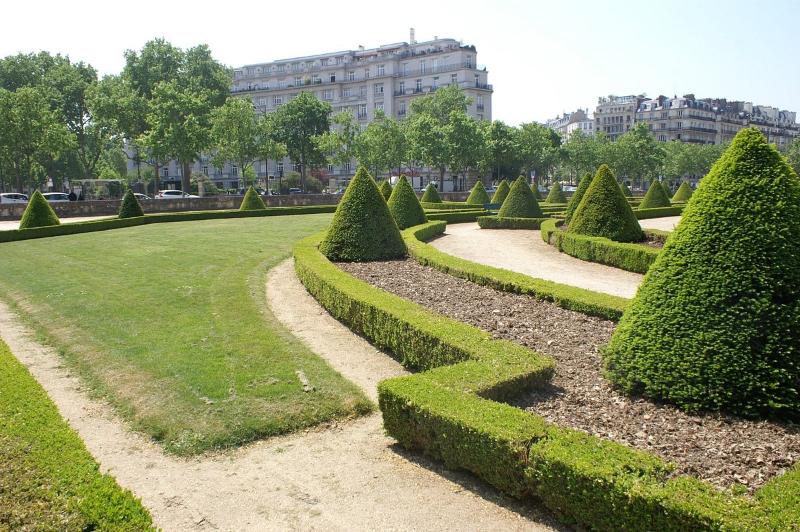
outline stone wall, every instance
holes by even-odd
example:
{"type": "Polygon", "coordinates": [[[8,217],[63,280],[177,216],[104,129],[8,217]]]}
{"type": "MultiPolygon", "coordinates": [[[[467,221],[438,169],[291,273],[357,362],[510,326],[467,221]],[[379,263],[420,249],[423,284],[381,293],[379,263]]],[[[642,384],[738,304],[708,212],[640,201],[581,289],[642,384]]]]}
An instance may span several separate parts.
{"type": "MultiPolygon", "coordinates": [[[[243,196],[220,196],[197,198],[165,199],[142,200],[141,204],[145,213],[184,211],[192,211],[238,209],[243,196]]],[[[61,202],[51,204],[59,218],[101,216],[112,216],[118,213],[120,200],[61,202]]],[[[327,194],[299,194],[263,197],[268,207],[320,205],[332,205],[337,203],[342,196],[327,194]]],[[[0,220],[13,220],[20,219],[27,205],[21,204],[0,204],[0,220]]],[[[460,192],[456,193],[441,193],[442,199],[446,201],[464,201],[469,193],[460,192]]]]}

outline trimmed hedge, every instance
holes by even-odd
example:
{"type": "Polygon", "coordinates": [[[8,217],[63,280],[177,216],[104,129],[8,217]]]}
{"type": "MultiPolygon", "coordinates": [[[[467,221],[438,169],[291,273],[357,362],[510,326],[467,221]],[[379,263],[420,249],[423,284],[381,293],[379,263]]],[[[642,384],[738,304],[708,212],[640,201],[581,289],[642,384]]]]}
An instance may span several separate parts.
{"type": "Polygon", "coordinates": [[[587,236],[558,230],[553,230],[548,226],[547,242],[562,252],[582,260],[604,264],[637,273],[646,273],[657,257],[661,250],[644,244],[618,242],[602,237],[587,236]]]}
{"type": "Polygon", "coordinates": [[[757,128],[742,129],[699,186],[679,223],[641,285],[635,298],[604,352],[609,377],[626,391],[674,403],[686,411],[724,411],[743,416],[800,420],[800,250],[796,239],[800,231],[800,178],[757,128]]]}
{"type": "Polygon", "coordinates": [[[481,216],[477,218],[478,225],[483,229],[539,229],[542,222],[549,218],[522,218],[491,216],[481,216]]]}
{"type": "Polygon", "coordinates": [[[543,213],[525,178],[521,175],[514,183],[510,190],[506,199],[499,210],[498,216],[502,218],[543,218],[543,213]]]}
{"type": "Polygon", "coordinates": [[[427,222],[425,213],[413,189],[404,175],[401,175],[387,202],[389,210],[399,229],[402,229],[427,222]]]}
{"type": "Polygon", "coordinates": [[[662,185],[659,180],[654,180],[648,190],[638,208],[644,209],[668,207],[671,205],[668,194],[662,185]]]}
{"type": "MultiPolygon", "coordinates": [[[[549,301],[561,307],[591,315],[613,320],[618,320],[629,300],[624,298],[535,278],[512,271],[479,264],[444,253],[423,242],[444,233],[447,224],[440,221],[432,221],[426,224],[404,230],[402,234],[411,257],[422,265],[429,266],[448,274],[503,291],[528,295],[545,301],[549,301]]],[[[542,222],[542,227],[551,223],[555,224],[556,220],[551,219],[542,222]]]]}
{"type": "MultiPolygon", "coordinates": [[[[553,372],[553,360],[506,341],[493,339],[488,333],[445,317],[361,281],[333,266],[316,248],[319,236],[301,241],[294,249],[297,274],[310,293],[336,318],[380,348],[395,354],[407,367],[427,370],[419,374],[382,381],[377,388],[386,431],[405,447],[443,461],[447,467],[468,470],[506,493],[519,498],[534,496],[570,523],[597,529],[632,530],[767,529],[792,526],[799,514],[796,501],[800,491],[800,467],[770,483],[752,499],[724,493],[697,479],[684,476],[670,477],[674,467],[647,453],[574,430],[551,425],[540,417],[496,400],[510,400],[515,394],[547,384],[553,372]]],[[[430,224],[406,230],[405,234],[431,235],[442,225],[430,224]]]]}
{"type": "Polygon", "coordinates": [[[576,210],[568,227],[568,232],[587,236],[602,237],[621,242],[633,242],[642,240],[643,234],[640,226],[630,206],[621,191],[616,180],[608,166],[603,164],[599,168],[576,210]]]}
{"type": "Polygon", "coordinates": [[[465,202],[443,202],[439,203],[421,202],[422,207],[427,210],[431,209],[439,211],[444,210],[478,210],[483,209],[483,205],[468,204],[465,202]]]}
{"type": "Polygon", "coordinates": [[[430,221],[443,221],[449,223],[461,223],[474,222],[479,218],[488,214],[488,210],[480,209],[478,210],[450,211],[441,211],[438,213],[433,213],[427,214],[427,219],[430,221]]]}
{"type": "Polygon", "coordinates": [[[671,201],[674,203],[683,203],[687,202],[691,197],[693,193],[693,189],[688,182],[684,181],[677,190],[673,197],[671,201]]]}
{"type": "Polygon", "coordinates": [[[645,209],[634,209],[633,212],[637,220],[641,220],[655,218],[676,216],[680,216],[683,212],[685,208],[685,205],[674,205],[670,207],[666,207],[645,209]]]}
{"type": "Polygon", "coordinates": [[[252,185],[251,185],[246,192],[240,205],[239,210],[243,211],[258,210],[262,210],[267,208],[264,202],[252,185]]]}
{"type": "Polygon", "coordinates": [[[557,180],[552,186],[544,203],[567,203],[567,198],[562,189],[560,184],[557,180]]]}
{"type": "Polygon", "coordinates": [[[127,218],[144,216],[143,210],[138,200],[131,189],[128,189],[124,195],[120,207],[118,218],[127,218]]]}
{"type": "Polygon", "coordinates": [[[623,193],[623,195],[627,197],[628,198],[632,198],[633,194],[629,187],[623,182],[619,183],[620,188],[623,193]]]}
{"type": "Polygon", "coordinates": [[[35,190],[31,197],[20,221],[19,229],[29,229],[42,227],[59,226],[60,220],[50,205],[39,190],[35,190]]]}
{"type": "Polygon", "coordinates": [[[424,192],[422,196],[420,201],[423,203],[442,203],[442,200],[438,193],[438,189],[431,183],[429,183],[424,192]]]}
{"type": "Polygon", "coordinates": [[[122,489],[111,476],[99,472],[99,467],[80,438],[61,416],[45,391],[22,364],[12,354],[5,343],[0,340],[0,528],[28,530],[148,530],[153,527],[151,517],[141,503],[130,491],[122,489]]]}
{"type": "Polygon", "coordinates": [[[570,199],[565,211],[565,223],[569,224],[575,211],[580,203],[580,202],[593,179],[593,175],[591,173],[587,172],[580,181],[577,189],[570,199]]]}
{"type": "Polygon", "coordinates": [[[379,190],[381,194],[388,203],[393,191],[393,187],[391,185],[388,180],[383,180],[379,186],[379,190]]]}
{"type": "Polygon", "coordinates": [[[492,197],[490,203],[497,205],[502,205],[508,195],[511,187],[506,179],[502,179],[492,197]]]}
{"type": "Polygon", "coordinates": [[[406,249],[396,223],[374,180],[362,166],[355,174],[337,207],[334,217],[320,246],[320,250],[330,259],[336,261],[362,261],[385,260],[406,256],[406,249]]]}
{"type": "Polygon", "coordinates": [[[150,214],[139,217],[122,219],[114,218],[28,229],[0,231],[0,243],[7,242],[108,230],[158,223],[163,223],[218,219],[314,214],[335,212],[336,205],[322,205],[316,206],[282,207],[268,208],[264,210],[250,211],[228,210],[176,212],[172,213],[150,214]]]}
{"type": "Polygon", "coordinates": [[[484,205],[490,203],[490,199],[488,195],[482,182],[479,179],[475,184],[470,193],[466,201],[467,204],[472,205],[484,205]]]}

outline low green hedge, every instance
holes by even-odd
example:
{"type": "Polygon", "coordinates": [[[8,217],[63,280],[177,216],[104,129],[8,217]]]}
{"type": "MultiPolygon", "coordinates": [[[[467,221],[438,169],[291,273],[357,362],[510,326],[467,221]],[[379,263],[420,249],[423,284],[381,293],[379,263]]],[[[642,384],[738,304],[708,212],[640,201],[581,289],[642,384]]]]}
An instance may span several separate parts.
{"type": "Polygon", "coordinates": [[[640,243],[626,243],[618,242],[602,237],[594,237],[558,230],[553,230],[548,226],[543,232],[543,239],[545,230],[548,232],[547,242],[562,252],[582,260],[608,265],[628,271],[645,274],[662,250],[640,243]]]}
{"type": "Polygon", "coordinates": [[[683,205],[676,205],[669,207],[665,207],[646,209],[638,209],[634,208],[633,211],[637,219],[639,220],[663,217],[680,216],[685,208],[685,204],[683,205]]]}
{"type": "Polygon", "coordinates": [[[130,492],[121,488],[112,477],[102,473],[80,438],[63,419],[45,391],[22,364],[18,362],[5,344],[0,340],[0,529],[41,530],[146,530],[152,528],[152,520],[148,512],[130,492]]]}
{"type": "MultiPolygon", "coordinates": [[[[544,280],[507,270],[479,264],[444,253],[423,242],[444,233],[446,226],[445,222],[437,221],[407,229],[402,232],[410,256],[418,262],[457,277],[502,291],[530,295],[539,299],[552,302],[564,308],[612,320],[618,320],[629,301],[628,299],[544,280]]],[[[542,225],[556,221],[547,219],[542,225]]]]}
{"type": "Polygon", "coordinates": [[[139,217],[120,219],[116,218],[58,225],[38,228],[0,231],[0,243],[23,240],[83,233],[123,228],[156,223],[161,223],[217,219],[293,215],[323,213],[333,213],[336,209],[336,205],[279,207],[248,211],[232,210],[179,212],[151,214],[139,217]]]}
{"type": "Polygon", "coordinates": [[[453,224],[458,223],[475,222],[478,218],[487,215],[488,211],[481,209],[479,210],[471,210],[455,211],[426,214],[427,219],[430,221],[442,221],[453,224]]]}
{"type": "MultiPolygon", "coordinates": [[[[614,530],[766,530],[791,528],[800,516],[800,466],[768,484],[751,499],[719,491],[709,484],[688,476],[672,476],[673,466],[652,455],[575,430],[551,425],[540,417],[496,400],[507,400],[522,391],[545,385],[554,371],[551,359],[504,340],[494,340],[488,333],[431,312],[422,307],[356,279],[336,267],[317,251],[318,236],[300,242],[294,249],[296,272],[307,289],[332,315],[379,347],[394,353],[409,367],[426,370],[414,375],[386,380],[378,384],[379,400],[386,431],[403,446],[442,460],[447,467],[467,470],[514,497],[535,496],[565,520],[587,528],[614,530]]],[[[443,228],[435,222],[405,230],[406,235],[430,236],[443,228]]]]}
{"type": "Polygon", "coordinates": [[[478,209],[482,209],[483,205],[468,204],[464,202],[445,202],[439,203],[425,202],[421,202],[422,207],[427,211],[428,209],[435,210],[457,210],[478,209]]]}
{"type": "Polygon", "coordinates": [[[482,216],[477,218],[478,225],[483,229],[539,229],[541,222],[549,218],[514,218],[494,216],[482,216]]]}

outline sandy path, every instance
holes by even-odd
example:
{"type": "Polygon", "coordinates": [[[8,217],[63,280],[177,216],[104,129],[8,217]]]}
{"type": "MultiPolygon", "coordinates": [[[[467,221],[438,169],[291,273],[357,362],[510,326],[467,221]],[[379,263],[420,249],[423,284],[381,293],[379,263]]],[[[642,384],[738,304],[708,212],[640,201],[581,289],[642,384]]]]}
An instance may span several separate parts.
{"type": "MultiPolygon", "coordinates": [[[[112,473],[121,485],[132,490],[151,511],[157,524],[167,530],[237,530],[258,529],[281,530],[437,529],[458,530],[552,530],[551,517],[501,495],[466,474],[443,471],[439,465],[399,451],[383,433],[380,414],[260,442],[226,453],[186,460],[166,455],[142,434],[131,432],[106,402],[90,398],[76,377],[64,368],[56,350],[40,345],[7,305],[0,303],[0,333],[11,349],[40,382],[73,428],[79,433],[104,472],[112,473]]],[[[381,378],[402,373],[400,366],[321,311],[315,301],[303,290],[288,260],[270,273],[268,295],[280,308],[290,301],[292,309],[279,310],[280,316],[300,337],[309,337],[338,370],[364,387],[374,397],[374,383],[381,378]]]]}
{"type": "Polygon", "coordinates": [[[521,230],[494,230],[480,229],[476,223],[461,223],[447,226],[446,234],[430,242],[436,248],[449,254],[480,263],[510,270],[543,279],[628,298],[633,297],[642,279],[642,275],[607,266],[580,260],[560,252],[543,241],[539,231],[521,230]]]}
{"type": "MultiPolygon", "coordinates": [[[[95,220],[106,218],[109,218],[113,216],[104,216],[78,217],[65,218],[61,218],[61,224],[74,223],[95,220]]],[[[11,230],[15,230],[19,228],[19,220],[7,220],[5,221],[0,221],[0,231],[11,230]]]]}
{"type": "Polygon", "coordinates": [[[681,216],[675,216],[671,217],[666,217],[640,220],[640,227],[647,229],[656,229],[666,231],[672,231],[680,220],[681,216]]]}

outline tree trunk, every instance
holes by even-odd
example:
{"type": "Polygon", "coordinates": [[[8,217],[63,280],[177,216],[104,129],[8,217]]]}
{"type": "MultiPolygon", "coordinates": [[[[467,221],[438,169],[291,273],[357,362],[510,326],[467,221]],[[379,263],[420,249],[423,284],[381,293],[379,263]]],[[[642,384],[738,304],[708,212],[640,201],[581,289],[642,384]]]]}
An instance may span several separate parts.
{"type": "Polygon", "coordinates": [[[158,161],[154,162],[154,171],[155,169],[154,178],[154,189],[153,191],[154,197],[158,195],[159,189],[159,181],[160,177],[159,173],[160,167],[158,161]]]}
{"type": "Polygon", "coordinates": [[[444,181],[445,169],[444,167],[440,167],[439,172],[439,192],[444,192],[444,181]]]}
{"type": "Polygon", "coordinates": [[[182,165],[182,191],[187,194],[189,194],[191,189],[190,187],[191,169],[191,162],[183,162],[182,165]]]}
{"type": "Polygon", "coordinates": [[[305,158],[301,159],[301,170],[300,187],[303,192],[305,192],[306,167],[305,158]]]}

